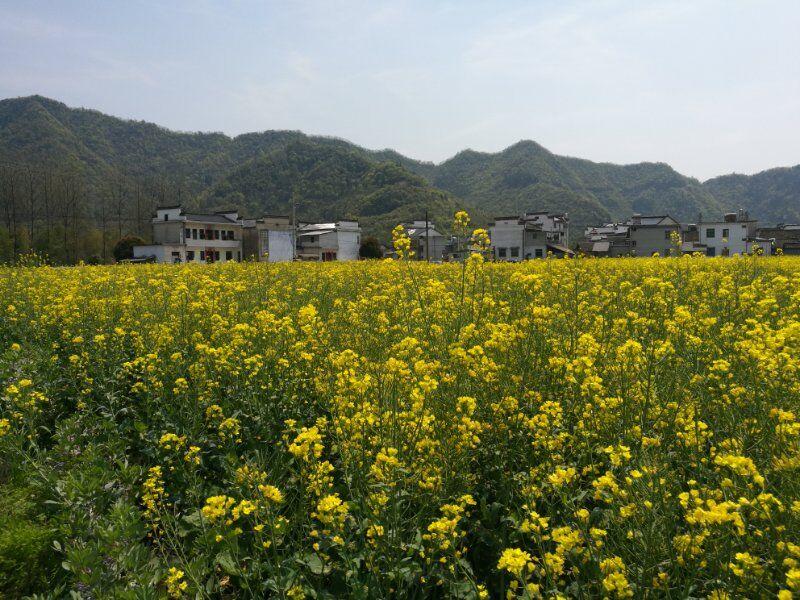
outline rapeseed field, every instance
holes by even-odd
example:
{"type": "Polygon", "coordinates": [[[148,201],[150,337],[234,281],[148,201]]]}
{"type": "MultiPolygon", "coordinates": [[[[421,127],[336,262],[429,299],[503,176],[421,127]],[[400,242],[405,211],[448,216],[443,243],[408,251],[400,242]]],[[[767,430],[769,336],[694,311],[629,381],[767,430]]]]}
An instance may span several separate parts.
{"type": "Polygon", "coordinates": [[[462,264],[432,265],[401,260],[330,264],[158,265],[0,268],[0,502],[0,595],[91,598],[588,598],[782,598],[800,596],[800,258],[772,257],[538,260],[519,264],[488,263],[477,254],[462,264]]]}

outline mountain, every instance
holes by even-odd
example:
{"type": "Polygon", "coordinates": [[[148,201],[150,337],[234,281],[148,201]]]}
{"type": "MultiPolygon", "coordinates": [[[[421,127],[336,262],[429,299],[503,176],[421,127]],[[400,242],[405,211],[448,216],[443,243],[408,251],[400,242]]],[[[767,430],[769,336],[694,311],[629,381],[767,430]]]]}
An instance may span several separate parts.
{"type": "Polygon", "coordinates": [[[773,224],[782,223],[800,223],[800,165],[788,168],[777,168],[764,171],[750,176],[738,174],[725,175],[708,180],[702,185],[717,198],[724,198],[730,208],[739,207],[747,208],[751,215],[766,223],[773,224]]]}
{"type": "Polygon", "coordinates": [[[454,213],[464,206],[451,195],[432,187],[422,178],[394,162],[378,162],[360,150],[336,144],[324,145],[308,140],[295,140],[276,151],[251,159],[225,176],[199,198],[198,205],[219,209],[229,206],[237,206],[246,214],[285,213],[294,199],[297,212],[303,219],[325,221],[347,218],[359,219],[363,229],[385,240],[390,239],[390,230],[400,222],[421,218],[427,209],[430,219],[441,229],[448,230],[454,213]]]}
{"type": "Polygon", "coordinates": [[[298,204],[298,218],[310,220],[359,217],[366,231],[388,239],[388,231],[399,221],[422,217],[426,208],[438,227],[446,230],[454,210],[466,207],[476,224],[485,224],[491,217],[531,210],[568,211],[575,231],[588,224],[626,218],[632,213],[667,213],[683,221],[743,208],[765,223],[800,220],[800,167],[769,170],[754,176],[730,175],[703,182],[682,175],[663,163],[618,165],[556,155],[533,141],[522,141],[494,154],[466,150],[440,164],[418,161],[391,150],[368,150],[341,139],[307,135],[298,131],[267,131],[230,137],[220,133],[175,132],[150,123],[118,119],[93,110],[71,108],[60,102],[39,96],[0,100],[0,211],[5,221],[0,227],[0,259],[27,247],[44,248],[68,261],[86,255],[88,246],[105,258],[108,244],[125,232],[148,235],[148,214],[156,204],[181,203],[196,209],[237,208],[248,216],[289,212],[292,199],[298,204]],[[61,248],[52,239],[57,227],[61,248]],[[34,169],[42,181],[34,183],[34,169]]]}
{"type": "Polygon", "coordinates": [[[722,211],[722,203],[696,180],[681,175],[664,163],[643,163],[623,166],[555,155],[534,141],[522,141],[498,153],[483,153],[466,150],[430,170],[418,170],[434,185],[494,214],[513,214],[532,208],[544,210],[563,210],[569,212],[573,225],[585,225],[627,217],[632,213],[669,214],[679,219],[693,219],[698,213],[713,214],[722,211]]]}

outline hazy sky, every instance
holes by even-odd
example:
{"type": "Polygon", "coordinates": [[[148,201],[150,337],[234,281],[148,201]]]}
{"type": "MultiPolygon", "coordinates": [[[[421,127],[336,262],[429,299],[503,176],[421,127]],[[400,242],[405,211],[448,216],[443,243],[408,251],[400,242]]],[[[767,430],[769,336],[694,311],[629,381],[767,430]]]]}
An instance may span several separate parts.
{"type": "Polygon", "coordinates": [[[682,172],[702,179],[734,171],[747,173],[800,163],[800,0],[772,1],[699,0],[652,2],[639,1],[409,1],[311,0],[271,2],[194,0],[182,2],[164,0],[16,2],[0,0],[0,98],[37,93],[122,117],[145,120],[178,130],[222,131],[230,134],[269,129],[300,129],[309,133],[339,136],[370,148],[390,147],[415,158],[440,161],[465,148],[495,152],[521,139],[534,139],[554,152],[608,162],[666,161],[682,172]]]}

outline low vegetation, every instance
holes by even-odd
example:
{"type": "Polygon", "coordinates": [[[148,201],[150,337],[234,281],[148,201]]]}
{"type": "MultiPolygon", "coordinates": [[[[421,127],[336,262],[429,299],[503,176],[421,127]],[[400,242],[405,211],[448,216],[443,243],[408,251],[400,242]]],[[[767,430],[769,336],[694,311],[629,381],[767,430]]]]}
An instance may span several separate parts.
{"type": "Polygon", "coordinates": [[[800,259],[787,257],[541,260],[518,264],[484,263],[477,254],[462,265],[384,261],[332,264],[243,264],[0,268],[0,498],[0,595],[58,597],[71,590],[85,598],[332,597],[536,598],[541,597],[789,597],[800,592],[800,276],[800,259]]]}

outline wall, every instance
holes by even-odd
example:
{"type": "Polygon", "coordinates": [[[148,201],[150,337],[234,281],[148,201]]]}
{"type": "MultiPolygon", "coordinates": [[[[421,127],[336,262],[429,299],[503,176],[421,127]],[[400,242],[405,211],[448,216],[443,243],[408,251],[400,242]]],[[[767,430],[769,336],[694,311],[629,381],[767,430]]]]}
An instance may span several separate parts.
{"type": "Polygon", "coordinates": [[[636,241],[636,245],[630,250],[635,251],[635,256],[646,257],[651,256],[656,252],[663,256],[668,256],[672,243],[668,236],[671,231],[679,232],[679,225],[667,227],[653,227],[631,226],[630,239],[636,241]]]}
{"type": "MultiPolygon", "coordinates": [[[[270,230],[261,232],[267,234],[267,249],[269,262],[277,262],[292,261],[294,257],[294,237],[292,231],[284,231],[270,230]]],[[[263,260],[263,254],[260,260],[263,260]]]]}
{"type": "Polygon", "coordinates": [[[358,260],[359,256],[358,256],[360,244],[360,232],[351,231],[339,231],[336,233],[330,235],[338,235],[338,241],[337,260],[341,261],[358,260]]]}

